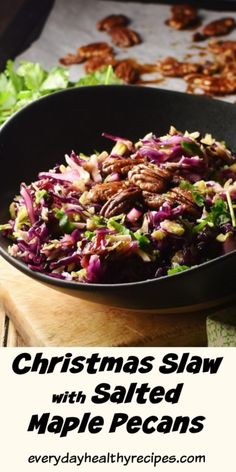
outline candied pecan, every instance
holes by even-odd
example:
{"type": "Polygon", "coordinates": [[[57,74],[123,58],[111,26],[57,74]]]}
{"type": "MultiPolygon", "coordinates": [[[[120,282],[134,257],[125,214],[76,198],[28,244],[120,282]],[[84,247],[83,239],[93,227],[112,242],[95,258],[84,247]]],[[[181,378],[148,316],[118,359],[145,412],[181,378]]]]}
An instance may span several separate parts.
{"type": "Polygon", "coordinates": [[[75,64],[79,64],[85,60],[77,53],[76,54],[68,53],[67,55],[62,58],[59,59],[59,62],[64,65],[68,66],[69,65],[75,64]]]}
{"type": "Polygon", "coordinates": [[[129,187],[124,190],[120,191],[111,197],[103,206],[100,212],[101,215],[107,218],[114,216],[119,214],[128,212],[133,206],[141,200],[142,196],[141,190],[137,187],[129,187]]]}
{"type": "Polygon", "coordinates": [[[174,77],[182,77],[188,74],[196,73],[200,71],[201,71],[201,66],[202,65],[188,62],[180,62],[176,59],[172,57],[168,57],[163,60],[158,62],[157,66],[160,73],[165,76],[174,77]]]}
{"type": "Polygon", "coordinates": [[[155,193],[159,193],[163,192],[167,190],[168,184],[172,178],[172,174],[169,170],[162,169],[153,164],[139,164],[129,171],[128,175],[128,179],[131,183],[136,185],[142,190],[155,193]]]}
{"type": "Polygon", "coordinates": [[[123,27],[116,27],[109,31],[109,33],[111,37],[114,44],[119,47],[130,47],[140,43],[141,41],[140,37],[137,32],[134,31],[129,28],[123,27]]]}
{"type": "Polygon", "coordinates": [[[219,20],[216,20],[209,23],[204,27],[202,33],[198,32],[193,35],[193,41],[199,41],[204,40],[211,37],[225,35],[229,34],[236,25],[234,18],[230,17],[226,17],[219,20]]]}
{"type": "Polygon", "coordinates": [[[181,4],[177,5],[173,5],[171,8],[172,16],[173,17],[166,21],[167,25],[175,29],[179,30],[187,28],[194,25],[199,22],[199,20],[198,13],[196,8],[188,4],[181,4]]]}
{"type": "Polygon", "coordinates": [[[125,82],[129,84],[132,84],[136,82],[140,77],[139,68],[133,64],[133,60],[126,59],[118,62],[118,63],[115,67],[115,74],[125,82]]]}
{"type": "Polygon", "coordinates": [[[119,191],[123,189],[127,188],[127,184],[123,181],[114,181],[112,182],[107,182],[99,184],[97,184],[93,187],[90,189],[85,198],[87,204],[88,203],[102,203],[107,201],[111,197],[119,191]]]}
{"type": "MultiPolygon", "coordinates": [[[[205,75],[212,75],[218,73],[220,70],[220,64],[217,62],[216,62],[207,61],[202,64],[202,73],[205,75]]],[[[186,77],[185,78],[186,80],[186,77]]]]}
{"type": "Polygon", "coordinates": [[[124,158],[119,159],[115,157],[110,157],[106,158],[103,164],[102,168],[103,174],[108,175],[112,173],[118,173],[123,175],[127,175],[130,170],[137,164],[145,162],[145,158],[137,156],[135,159],[130,157],[124,158]]]}
{"type": "Polygon", "coordinates": [[[198,216],[200,212],[198,207],[193,198],[191,191],[186,189],[183,189],[179,187],[174,187],[169,193],[170,197],[174,199],[175,201],[183,206],[186,212],[191,214],[195,216],[198,216]]]}
{"type": "Polygon", "coordinates": [[[235,22],[234,18],[230,17],[226,17],[228,18],[221,18],[223,19],[213,21],[206,25],[203,29],[203,35],[206,37],[210,37],[214,36],[225,35],[231,32],[231,31],[235,26],[235,22]]]}
{"type": "Polygon", "coordinates": [[[84,59],[85,60],[95,56],[98,57],[106,55],[112,53],[112,48],[108,43],[104,42],[95,42],[97,43],[92,43],[79,47],[77,51],[80,57],[84,59]]]}
{"type": "Polygon", "coordinates": [[[114,66],[115,65],[117,61],[115,60],[114,55],[109,53],[103,56],[96,56],[92,57],[85,62],[84,67],[86,72],[89,73],[94,72],[102,67],[106,65],[110,65],[114,66]]]}
{"type": "Polygon", "coordinates": [[[221,74],[217,76],[195,75],[189,76],[187,80],[189,84],[189,91],[193,91],[197,88],[202,89],[206,94],[213,95],[225,95],[234,93],[236,90],[236,75],[230,76],[221,74]]]}
{"type": "Polygon", "coordinates": [[[185,212],[191,215],[195,216],[199,216],[200,212],[198,207],[195,202],[190,191],[186,189],[182,189],[177,187],[171,190],[164,195],[162,194],[157,194],[150,192],[144,191],[143,194],[144,201],[149,208],[154,210],[158,210],[165,202],[169,204],[172,208],[177,205],[182,205],[185,212]]]}
{"type": "Polygon", "coordinates": [[[223,53],[229,51],[236,51],[236,42],[235,40],[221,41],[212,40],[210,41],[209,41],[207,49],[214,54],[218,54],[223,53]]]}
{"type": "Polygon", "coordinates": [[[167,200],[166,196],[164,196],[164,195],[146,191],[143,191],[143,195],[144,201],[148,208],[149,208],[152,210],[158,210],[167,200]]]}
{"type": "Polygon", "coordinates": [[[109,31],[115,27],[126,26],[129,24],[129,18],[122,14],[113,14],[111,15],[110,15],[97,22],[96,26],[99,31],[109,31]]]}

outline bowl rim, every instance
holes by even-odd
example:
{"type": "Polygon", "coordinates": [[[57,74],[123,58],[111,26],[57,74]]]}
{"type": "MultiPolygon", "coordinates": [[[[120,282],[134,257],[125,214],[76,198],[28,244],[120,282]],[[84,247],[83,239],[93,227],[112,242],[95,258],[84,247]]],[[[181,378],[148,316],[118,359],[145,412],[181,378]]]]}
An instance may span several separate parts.
{"type": "MultiPolygon", "coordinates": [[[[80,289],[87,291],[98,289],[104,291],[107,289],[117,290],[145,285],[149,286],[155,284],[161,285],[168,279],[174,283],[175,279],[186,278],[190,272],[198,272],[203,270],[210,265],[217,265],[221,260],[226,260],[236,254],[236,249],[228,253],[189,268],[189,269],[174,274],[162,276],[158,278],[145,279],[140,281],[121,283],[107,283],[105,284],[81,282],[56,278],[28,268],[27,264],[9,254],[2,246],[0,241],[0,255],[13,266],[22,272],[31,277],[42,282],[61,287],[73,290],[80,289]]],[[[145,86],[133,85],[116,84],[114,85],[98,85],[73,87],[54,92],[48,95],[43,96],[23,107],[6,120],[0,128],[0,136],[11,123],[16,121],[19,116],[30,110],[35,108],[39,103],[54,100],[63,95],[71,94],[80,92],[83,93],[91,93],[99,87],[102,91],[110,89],[122,89],[132,93],[138,90],[142,93],[153,93],[162,95],[180,96],[189,101],[204,101],[212,104],[212,98],[202,95],[191,95],[187,93],[145,86]]],[[[235,105],[228,102],[220,101],[215,100],[220,107],[223,107],[235,109],[235,105]]]]}
{"type": "Polygon", "coordinates": [[[0,255],[8,262],[16,268],[27,275],[42,282],[51,284],[57,286],[67,288],[74,290],[78,288],[87,291],[97,289],[102,290],[111,289],[117,290],[135,287],[143,285],[147,286],[154,285],[160,285],[168,279],[174,283],[177,276],[179,281],[179,279],[188,277],[190,271],[192,272],[200,272],[210,265],[216,265],[223,260],[229,259],[231,257],[236,254],[236,250],[230,252],[213,259],[191,267],[181,272],[174,274],[162,276],[159,278],[145,279],[140,281],[114,284],[86,283],[55,278],[43,273],[29,269],[25,263],[15,258],[9,254],[0,246],[0,255]]]}

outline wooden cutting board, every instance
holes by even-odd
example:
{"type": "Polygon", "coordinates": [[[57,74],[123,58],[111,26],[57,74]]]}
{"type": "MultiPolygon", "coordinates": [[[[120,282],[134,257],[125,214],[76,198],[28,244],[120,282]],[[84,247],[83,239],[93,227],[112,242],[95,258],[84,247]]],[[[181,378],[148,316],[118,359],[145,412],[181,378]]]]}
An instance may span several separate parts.
{"type": "MultiPolygon", "coordinates": [[[[123,309],[117,309],[88,302],[61,293],[53,289],[49,288],[21,273],[4,260],[0,258],[0,313],[4,325],[4,314],[8,315],[26,346],[202,346],[206,345],[206,317],[204,313],[192,314],[165,315],[140,313],[133,311],[127,312],[123,309]]],[[[19,339],[16,335],[16,345],[19,345],[19,339]]],[[[11,340],[12,346],[14,337],[12,333],[11,340]]]]}

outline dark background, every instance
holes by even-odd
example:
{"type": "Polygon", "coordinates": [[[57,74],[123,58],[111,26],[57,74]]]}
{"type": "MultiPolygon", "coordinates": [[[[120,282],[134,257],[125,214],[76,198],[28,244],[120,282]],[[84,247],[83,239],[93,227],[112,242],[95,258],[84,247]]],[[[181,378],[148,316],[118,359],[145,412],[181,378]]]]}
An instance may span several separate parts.
{"type": "MultiPolygon", "coordinates": [[[[33,40],[38,36],[46,20],[48,13],[53,6],[54,0],[5,0],[0,2],[0,71],[4,68],[7,59],[12,58],[28,47],[33,40]]],[[[223,11],[232,10],[236,11],[236,0],[220,1],[222,0],[202,1],[180,0],[167,1],[151,0],[139,0],[141,4],[150,3],[163,3],[167,4],[180,3],[191,3],[197,6],[212,9],[218,9],[223,11]]],[[[71,0],[64,0],[68,2],[71,0]]]]}

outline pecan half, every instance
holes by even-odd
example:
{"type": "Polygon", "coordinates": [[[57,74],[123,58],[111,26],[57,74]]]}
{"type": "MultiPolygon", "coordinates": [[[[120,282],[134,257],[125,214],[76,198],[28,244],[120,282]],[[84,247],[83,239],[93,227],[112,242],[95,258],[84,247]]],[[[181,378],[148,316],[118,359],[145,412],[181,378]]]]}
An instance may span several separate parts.
{"type": "Polygon", "coordinates": [[[142,190],[155,193],[159,193],[167,191],[168,184],[172,178],[172,174],[169,170],[162,169],[153,164],[144,165],[146,164],[141,164],[134,167],[129,171],[128,176],[129,181],[133,184],[137,186],[142,190]]]}
{"type": "Polygon", "coordinates": [[[112,39],[112,41],[116,46],[121,47],[130,47],[140,43],[141,41],[139,34],[133,30],[129,28],[123,27],[116,27],[109,31],[109,33],[112,39]]]}
{"type": "Polygon", "coordinates": [[[115,68],[115,74],[125,82],[129,84],[132,84],[136,82],[140,78],[140,74],[138,66],[135,67],[132,60],[128,59],[124,60],[122,60],[118,62],[117,66],[115,68]]]}
{"type": "Polygon", "coordinates": [[[199,208],[195,202],[192,195],[191,191],[187,190],[188,189],[183,189],[179,187],[174,187],[169,193],[171,198],[175,200],[175,202],[176,202],[183,205],[186,212],[191,214],[194,216],[198,216],[200,213],[199,208]]]}
{"type": "Polygon", "coordinates": [[[216,20],[206,25],[203,29],[203,35],[208,38],[214,36],[224,35],[229,34],[236,24],[234,18],[230,17],[226,17],[219,20],[216,20]]]}
{"type": "Polygon", "coordinates": [[[214,54],[218,54],[223,53],[229,51],[235,51],[236,53],[236,42],[235,40],[221,41],[220,41],[213,40],[209,41],[207,49],[214,54]]]}
{"type": "Polygon", "coordinates": [[[234,93],[236,90],[236,75],[229,76],[223,74],[218,76],[194,75],[187,77],[187,81],[189,85],[188,90],[192,92],[198,88],[202,89],[206,94],[213,95],[225,95],[234,93]]]}
{"type": "Polygon", "coordinates": [[[194,216],[199,216],[200,214],[199,208],[194,201],[194,200],[190,191],[176,187],[171,190],[164,195],[162,194],[156,194],[152,192],[148,192],[144,191],[143,194],[144,202],[146,203],[147,207],[153,210],[158,210],[164,203],[168,203],[172,207],[178,205],[182,205],[184,212],[194,216]]]}
{"type": "Polygon", "coordinates": [[[79,64],[85,60],[77,53],[76,54],[68,53],[67,55],[62,58],[59,59],[59,62],[64,65],[67,66],[75,64],[79,64]]]}
{"type": "Polygon", "coordinates": [[[112,173],[118,173],[124,176],[127,175],[130,170],[137,164],[145,162],[145,158],[137,156],[134,160],[130,157],[124,158],[119,159],[115,157],[110,157],[106,158],[103,164],[102,168],[103,174],[108,175],[112,173]]]}
{"type": "Polygon", "coordinates": [[[108,43],[104,42],[95,42],[97,43],[92,43],[79,47],[77,51],[78,51],[79,56],[85,60],[94,57],[103,56],[112,53],[112,48],[108,43]]]}
{"type": "Polygon", "coordinates": [[[127,184],[123,181],[113,181],[115,182],[110,182],[98,184],[91,188],[87,194],[85,200],[86,200],[85,204],[92,203],[103,203],[107,201],[111,197],[119,191],[127,188],[127,184]]]}
{"type": "Polygon", "coordinates": [[[227,17],[219,20],[216,20],[209,23],[204,27],[202,33],[198,32],[193,35],[193,41],[199,41],[204,40],[211,37],[225,35],[229,34],[235,27],[236,25],[235,19],[231,17],[227,17]]]}
{"type": "Polygon", "coordinates": [[[115,27],[126,26],[129,24],[129,18],[124,15],[120,14],[114,14],[110,15],[97,22],[96,26],[99,31],[109,31],[115,27]]]}
{"type": "Polygon", "coordinates": [[[163,60],[158,62],[157,65],[158,70],[162,75],[170,77],[183,77],[186,75],[194,73],[201,71],[201,66],[202,65],[188,62],[180,62],[176,59],[172,57],[168,57],[163,60]]]}
{"type": "Polygon", "coordinates": [[[142,198],[142,194],[140,189],[136,187],[129,187],[124,190],[122,190],[111,197],[103,206],[100,212],[101,215],[107,218],[124,213],[128,212],[136,203],[140,202],[141,198],[142,198]]]}
{"type": "Polygon", "coordinates": [[[179,5],[173,5],[171,8],[172,16],[173,17],[166,21],[167,25],[173,28],[178,30],[185,29],[189,27],[194,25],[199,22],[198,12],[197,9],[190,5],[186,4],[181,4],[179,5]]]}
{"type": "Polygon", "coordinates": [[[164,196],[164,195],[146,191],[143,191],[143,195],[144,201],[148,208],[149,208],[152,210],[158,210],[167,200],[166,196],[164,196]]]}
{"type": "Polygon", "coordinates": [[[113,66],[115,65],[117,61],[115,59],[113,54],[110,53],[105,55],[100,56],[96,56],[92,57],[85,62],[84,67],[86,72],[89,73],[94,72],[102,67],[107,65],[111,65],[113,66]]]}

